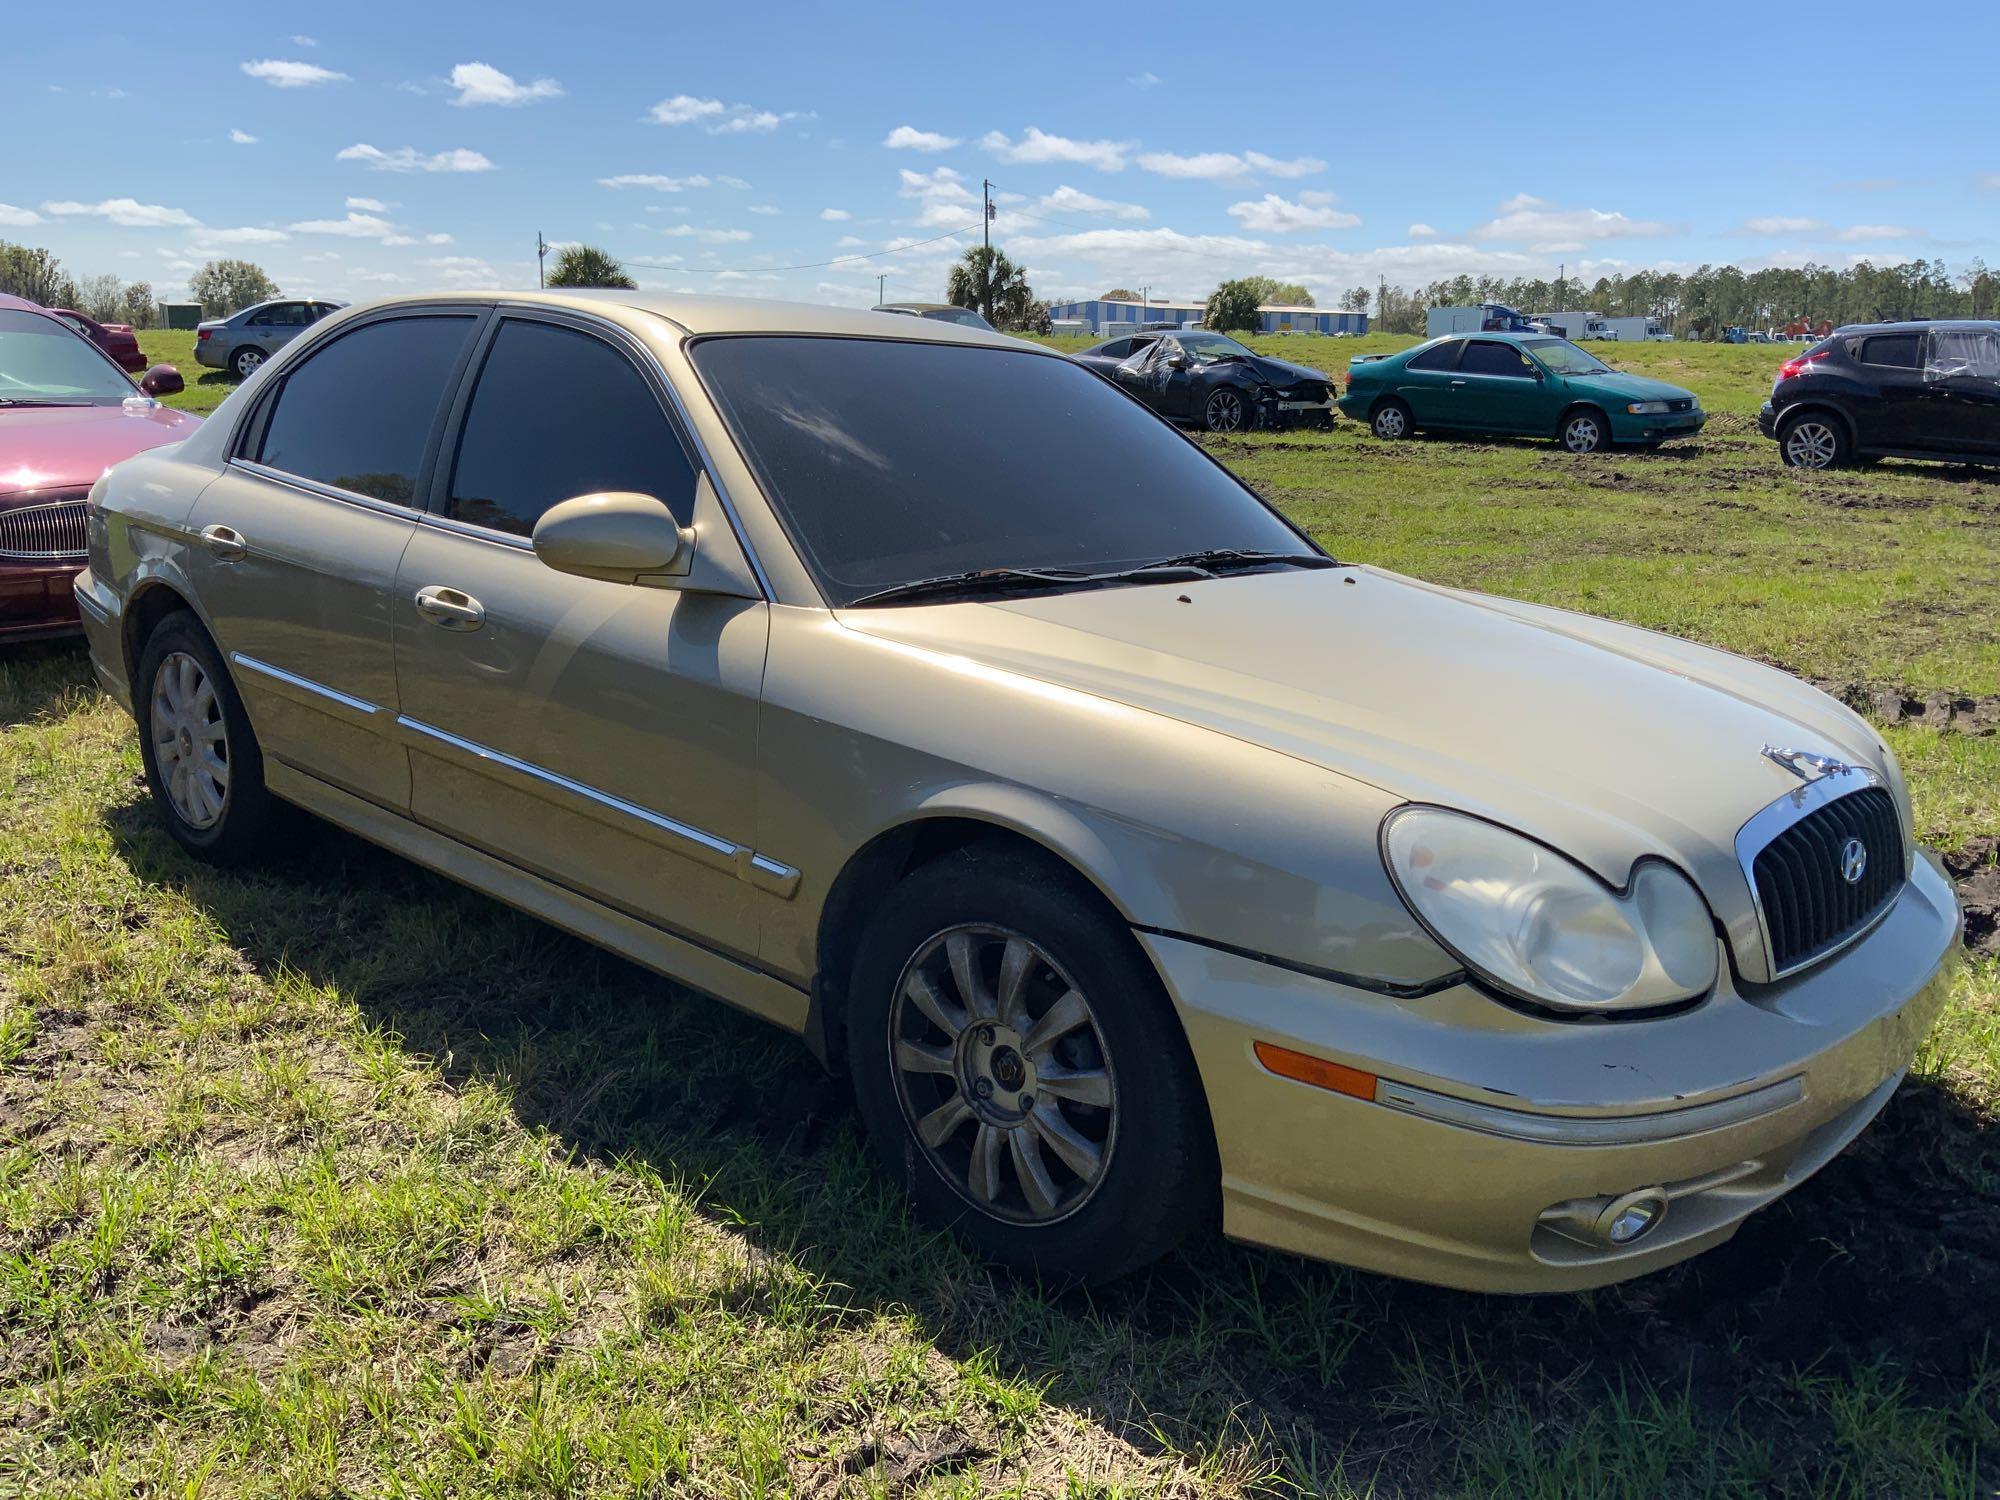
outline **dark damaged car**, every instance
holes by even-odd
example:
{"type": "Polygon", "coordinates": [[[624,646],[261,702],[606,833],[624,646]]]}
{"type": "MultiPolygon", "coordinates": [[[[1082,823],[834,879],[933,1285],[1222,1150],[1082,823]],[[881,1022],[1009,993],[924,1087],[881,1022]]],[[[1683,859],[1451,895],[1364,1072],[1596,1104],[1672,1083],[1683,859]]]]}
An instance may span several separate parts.
{"type": "Polygon", "coordinates": [[[1116,338],[1083,351],[1074,357],[1171,421],[1195,424],[1213,432],[1235,432],[1259,428],[1326,427],[1334,421],[1333,391],[1325,373],[1255,352],[1225,335],[1201,329],[1116,338]]]}

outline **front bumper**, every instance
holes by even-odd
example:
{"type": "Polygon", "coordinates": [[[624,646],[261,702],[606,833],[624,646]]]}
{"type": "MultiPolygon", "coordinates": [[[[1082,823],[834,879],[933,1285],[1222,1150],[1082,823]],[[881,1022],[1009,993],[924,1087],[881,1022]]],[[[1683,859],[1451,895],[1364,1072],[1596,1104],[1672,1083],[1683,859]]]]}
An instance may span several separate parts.
{"type": "Polygon", "coordinates": [[[0,643],[44,639],[76,634],[78,627],[78,612],[72,591],[72,581],[82,564],[68,561],[32,562],[0,560],[0,643]]]}
{"type": "Polygon", "coordinates": [[[121,597],[86,569],[75,575],[72,586],[75,608],[85,634],[94,672],[101,686],[128,714],[132,712],[132,701],[126,676],[123,631],[123,607],[121,597]]]}
{"type": "Polygon", "coordinates": [[[1767,438],[1776,439],[1776,411],[1773,403],[1767,400],[1761,406],[1757,415],[1756,421],[1759,432],[1767,438]]]}
{"type": "Polygon", "coordinates": [[[1727,979],[1706,1002],[1675,1016],[1597,1024],[1541,1020],[1501,1007],[1466,985],[1417,999],[1396,999],[1296,973],[1181,939],[1142,934],[1185,1026],[1209,1101],[1222,1164],[1225,1232],[1232,1237],[1398,1276],[1480,1291],[1533,1292],[1590,1288],[1664,1267],[1725,1241],[1748,1214],[1781,1196],[1837,1154],[1883,1107],[1943,1005],[1959,949],[1961,922],[1949,879],[1925,855],[1889,915],[1864,941],[1787,982],[1738,991],[1727,979]],[[1564,1231],[1619,1197],[1658,1188],[1669,1204],[1656,1228],[1624,1248],[1584,1242],[1564,1231]],[[1260,1040],[1377,1076],[1374,1098],[1354,1097],[1274,1075],[1256,1057],[1260,1040]]]}
{"type": "Polygon", "coordinates": [[[1611,414],[1614,442],[1656,442],[1697,435],[1705,425],[1708,415],[1698,407],[1686,412],[1640,415],[1619,411],[1611,414]]]}

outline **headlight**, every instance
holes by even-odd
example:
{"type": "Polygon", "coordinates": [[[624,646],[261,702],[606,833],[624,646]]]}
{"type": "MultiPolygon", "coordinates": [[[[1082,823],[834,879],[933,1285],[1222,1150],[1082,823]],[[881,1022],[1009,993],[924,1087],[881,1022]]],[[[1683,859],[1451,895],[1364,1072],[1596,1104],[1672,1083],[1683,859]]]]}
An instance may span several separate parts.
{"type": "Polygon", "coordinates": [[[1385,862],[1402,898],[1445,947],[1482,978],[1511,995],[1562,1010],[1598,1011],[1657,1006],[1700,996],[1717,981],[1718,955],[1712,920],[1702,896],[1680,872],[1657,860],[1641,861],[1626,892],[1615,892],[1580,867],[1534,841],[1477,818],[1436,808],[1409,806],[1389,815],[1381,837],[1385,862]]]}
{"type": "Polygon", "coordinates": [[[1651,400],[1629,403],[1626,409],[1629,414],[1641,415],[1667,414],[1671,408],[1666,400],[1651,400]]]}

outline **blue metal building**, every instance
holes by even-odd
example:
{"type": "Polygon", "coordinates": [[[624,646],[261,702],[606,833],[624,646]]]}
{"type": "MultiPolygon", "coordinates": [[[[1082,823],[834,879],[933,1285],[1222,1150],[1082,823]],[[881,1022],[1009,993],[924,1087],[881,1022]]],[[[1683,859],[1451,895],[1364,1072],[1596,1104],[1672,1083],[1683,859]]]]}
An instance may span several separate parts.
{"type": "MultiPolygon", "coordinates": [[[[1109,337],[1147,325],[1160,324],[1183,327],[1200,323],[1205,313],[1205,303],[1106,300],[1101,298],[1051,303],[1049,311],[1052,320],[1084,323],[1100,337],[1109,337]]],[[[1260,332],[1270,333],[1287,331],[1328,334],[1366,334],[1370,326],[1366,312],[1281,305],[1260,306],[1260,332]]]]}

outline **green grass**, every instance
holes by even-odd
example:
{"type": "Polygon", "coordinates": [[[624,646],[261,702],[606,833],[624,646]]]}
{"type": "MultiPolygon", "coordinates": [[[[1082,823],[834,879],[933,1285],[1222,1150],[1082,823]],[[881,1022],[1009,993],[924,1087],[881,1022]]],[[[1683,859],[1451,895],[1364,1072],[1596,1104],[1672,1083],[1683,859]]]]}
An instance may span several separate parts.
{"type": "Polygon", "coordinates": [[[183,392],[165,399],[164,405],[205,415],[213,411],[239,383],[229,371],[209,369],[197,363],[194,356],[195,336],[192,331],[155,330],[137,332],[141,349],[149,363],[170,363],[178,369],[187,385],[183,392]]]}
{"type": "MultiPolygon", "coordinates": [[[[1212,1242],[1098,1295],[1056,1295],[993,1275],[917,1225],[868,1166],[850,1109],[791,1040],[332,832],[287,864],[246,876],[215,872],[183,858],[151,821],[129,722],[93,690],[79,654],[57,648],[0,658],[0,1495],[124,1497],[953,1495],[1991,1496],[2000,1484],[2000,962],[1973,963],[1905,1088],[1857,1146],[1719,1250],[1645,1281],[1589,1295],[1511,1301],[1446,1293],[1212,1242]]],[[[1773,350],[1650,348],[1630,362],[1678,359],[1723,421],[1688,454],[1576,460],[1539,444],[1372,443],[1354,431],[1219,441],[1215,450],[1345,557],[1638,620],[1824,676],[1975,693],[1996,690],[1993,488],[1912,465],[1799,481],[1739,425],[1773,350]]],[[[1920,831],[1945,847],[2000,829],[2000,740],[1907,725],[1888,731],[1910,774],[1920,831]]],[[[1373,341],[1268,340],[1322,367],[1373,341]]]]}

